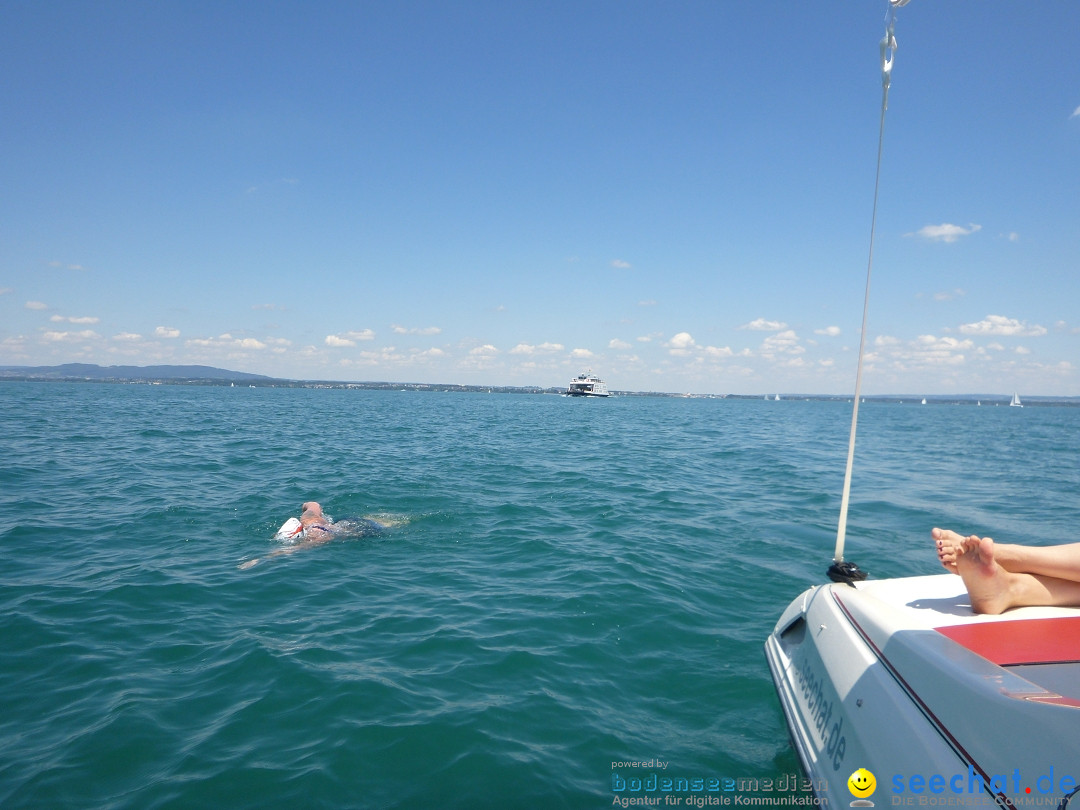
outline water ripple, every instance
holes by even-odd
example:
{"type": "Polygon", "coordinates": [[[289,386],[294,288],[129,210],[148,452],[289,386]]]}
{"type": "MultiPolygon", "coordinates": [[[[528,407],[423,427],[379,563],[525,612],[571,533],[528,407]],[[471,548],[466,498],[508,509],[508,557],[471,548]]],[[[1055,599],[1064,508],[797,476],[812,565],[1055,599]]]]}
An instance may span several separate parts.
{"type": "MultiPolygon", "coordinates": [[[[832,549],[849,413],[840,403],[779,403],[631,398],[594,402],[554,397],[54,384],[3,384],[0,397],[7,465],[0,473],[5,568],[0,574],[0,805],[7,807],[412,807],[593,806],[610,804],[611,761],[663,757],[686,775],[775,776],[797,768],[761,653],[762,640],[789,599],[821,577],[832,549]],[[380,537],[341,539],[238,571],[237,564],[282,548],[272,537],[281,520],[314,497],[338,519],[384,512],[400,524],[380,537]]],[[[933,572],[925,533],[933,523],[1048,543],[1068,535],[1079,519],[1080,409],[913,408],[875,404],[864,409],[849,531],[849,555],[882,576],[933,572]]]]}

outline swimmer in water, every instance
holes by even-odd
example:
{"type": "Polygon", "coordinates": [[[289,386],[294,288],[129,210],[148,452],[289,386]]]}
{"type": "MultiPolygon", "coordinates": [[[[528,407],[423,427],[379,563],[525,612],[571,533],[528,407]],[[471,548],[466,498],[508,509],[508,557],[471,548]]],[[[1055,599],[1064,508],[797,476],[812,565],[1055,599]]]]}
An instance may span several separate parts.
{"type": "Polygon", "coordinates": [[[961,576],[970,596],[972,609],[977,613],[999,614],[1013,607],[1028,606],[1063,606],[1080,607],[1080,543],[1043,547],[998,543],[987,537],[963,536],[953,531],[934,528],[931,533],[936,545],[939,560],[946,569],[961,576]]]}
{"type": "Polygon", "coordinates": [[[334,529],[330,521],[323,512],[321,505],[317,502],[306,502],[301,506],[302,512],[300,521],[305,538],[311,542],[324,542],[333,536],[334,529]]]}
{"type": "Polygon", "coordinates": [[[369,516],[357,519],[343,520],[339,523],[335,523],[324,513],[320,503],[312,501],[303,503],[298,525],[293,518],[293,525],[298,526],[291,534],[290,539],[295,538],[298,542],[270,553],[264,558],[256,558],[240,564],[237,568],[244,569],[252,567],[264,559],[286,554],[291,554],[302,549],[326,543],[336,536],[350,537],[374,536],[395,525],[395,522],[369,516]]]}

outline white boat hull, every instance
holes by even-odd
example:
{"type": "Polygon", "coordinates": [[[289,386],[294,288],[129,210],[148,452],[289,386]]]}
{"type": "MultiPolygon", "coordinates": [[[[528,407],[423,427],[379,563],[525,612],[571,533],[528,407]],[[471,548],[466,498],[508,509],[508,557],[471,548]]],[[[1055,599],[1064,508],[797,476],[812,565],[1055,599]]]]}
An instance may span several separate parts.
{"type": "Polygon", "coordinates": [[[960,577],[945,575],[821,586],[806,591],[789,606],[766,642],[766,653],[795,748],[816,793],[833,807],[853,805],[847,779],[861,767],[873,772],[877,791],[867,799],[877,806],[1057,806],[1080,780],[1080,609],[1024,608],[996,618],[972,614],[960,577]]]}

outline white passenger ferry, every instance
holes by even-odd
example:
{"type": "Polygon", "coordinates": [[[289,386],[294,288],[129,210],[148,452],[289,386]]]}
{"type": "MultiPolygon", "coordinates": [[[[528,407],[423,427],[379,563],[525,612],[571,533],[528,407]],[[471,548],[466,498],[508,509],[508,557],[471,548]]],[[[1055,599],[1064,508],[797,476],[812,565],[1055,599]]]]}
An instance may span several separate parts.
{"type": "Polygon", "coordinates": [[[566,396],[605,397],[610,396],[605,382],[595,375],[590,371],[572,379],[566,392],[566,396]]]}

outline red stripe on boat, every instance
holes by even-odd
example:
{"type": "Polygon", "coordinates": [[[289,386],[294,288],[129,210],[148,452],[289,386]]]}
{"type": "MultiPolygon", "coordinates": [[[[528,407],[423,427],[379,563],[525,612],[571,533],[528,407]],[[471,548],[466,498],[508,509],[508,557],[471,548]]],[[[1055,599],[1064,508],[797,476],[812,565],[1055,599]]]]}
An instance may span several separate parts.
{"type": "Polygon", "coordinates": [[[1066,617],[995,621],[939,627],[936,631],[1000,666],[1024,664],[1080,662],[1080,616],[1066,617]]]}

